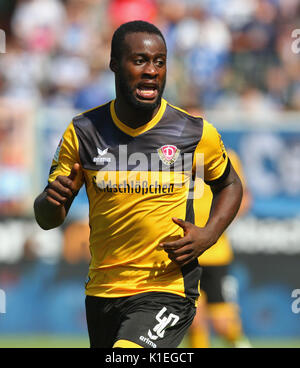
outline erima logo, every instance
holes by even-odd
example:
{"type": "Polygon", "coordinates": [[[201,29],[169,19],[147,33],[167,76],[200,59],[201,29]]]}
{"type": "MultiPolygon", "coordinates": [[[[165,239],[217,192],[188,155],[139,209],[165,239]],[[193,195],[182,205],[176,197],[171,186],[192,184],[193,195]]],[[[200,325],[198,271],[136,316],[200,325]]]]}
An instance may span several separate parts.
{"type": "Polygon", "coordinates": [[[106,154],[107,154],[108,150],[108,148],[106,148],[106,149],[102,151],[101,149],[97,148],[98,155],[103,156],[106,154]]]}
{"type": "Polygon", "coordinates": [[[97,147],[97,150],[98,156],[93,158],[93,162],[95,162],[97,166],[98,165],[106,163],[111,162],[111,158],[109,157],[102,157],[108,153],[108,148],[102,150],[97,147]]]}
{"type": "Polygon", "coordinates": [[[143,336],[140,336],[139,339],[152,347],[155,348],[158,346],[152,341],[150,339],[143,336]]]}

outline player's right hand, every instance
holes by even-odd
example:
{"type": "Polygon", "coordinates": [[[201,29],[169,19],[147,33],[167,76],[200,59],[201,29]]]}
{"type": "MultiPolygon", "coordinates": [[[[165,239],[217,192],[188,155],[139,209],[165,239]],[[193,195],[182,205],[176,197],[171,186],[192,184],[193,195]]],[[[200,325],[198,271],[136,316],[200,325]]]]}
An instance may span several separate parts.
{"type": "Polygon", "coordinates": [[[79,174],[80,168],[79,163],[75,163],[72,168],[71,172],[69,176],[64,176],[60,175],[52,182],[48,186],[46,190],[46,200],[51,204],[56,207],[60,207],[66,204],[68,200],[73,199],[76,194],[77,188],[76,184],[76,180],[79,174]]]}
{"type": "Polygon", "coordinates": [[[176,218],[172,218],[173,222],[182,228],[184,232],[184,236],[174,241],[160,243],[159,246],[163,248],[168,254],[169,259],[170,259],[181,267],[187,264],[197,258],[216,242],[216,241],[212,235],[212,232],[205,227],[202,228],[195,225],[190,222],[180,219],[176,218]]]}

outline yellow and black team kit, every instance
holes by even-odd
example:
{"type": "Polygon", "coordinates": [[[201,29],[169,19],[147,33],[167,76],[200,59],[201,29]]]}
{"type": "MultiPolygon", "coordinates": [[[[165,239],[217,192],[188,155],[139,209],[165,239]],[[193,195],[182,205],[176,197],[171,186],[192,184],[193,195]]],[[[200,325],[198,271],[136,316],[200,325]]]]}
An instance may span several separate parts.
{"type": "MultiPolygon", "coordinates": [[[[149,305],[154,296],[164,294],[188,304],[193,315],[195,303],[199,295],[199,284],[201,269],[196,260],[181,268],[169,259],[167,253],[159,247],[159,243],[177,239],[183,236],[183,230],[172,221],[172,217],[194,222],[192,190],[194,179],[198,172],[203,173],[204,181],[209,184],[224,179],[229,171],[230,163],[220,136],[215,128],[200,117],[194,117],[162,99],[159,110],[152,120],[139,128],[133,129],[121,122],[116,115],[113,101],[76,116],[66,130],[55,154],[49,176],[49,183],[59,175],[69,175],[74,164],[78,162],[81,166],[81,174],[78,183],[78,188],[85,184],[89,205],[90,245],[91,259],[86,287],[87,300],[97,303],[105,297],[105,301],[129,300],[132,295],[140,306],[145,306],[145,301],[141,302],[140,297],[150,294],[149,305]]],[[[180,308],[169,310],[167,302],[156,308],[148,327],[133,337],[115,331],[114,336],[115,341],[125,340],[144,347],[163,347],[169,332],[176,331],[176,326],[180,326],[180,308]]],[[[128,331],[128,325],[124,321],[120,323],[124,331],[128,331]]],[[[132,330],[138,328],[133,321],[132,330]]],[[[145,319],[141,319],[141,323],[147,324],[145,319]]],[[[188,323],[193,322],[190,314],[188,323]]]]}

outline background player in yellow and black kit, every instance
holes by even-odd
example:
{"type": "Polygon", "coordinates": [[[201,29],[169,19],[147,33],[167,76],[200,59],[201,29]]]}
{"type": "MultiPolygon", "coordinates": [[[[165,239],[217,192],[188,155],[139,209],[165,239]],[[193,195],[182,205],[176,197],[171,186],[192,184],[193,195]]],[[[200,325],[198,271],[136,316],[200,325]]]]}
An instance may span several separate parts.
{"type": "Polygon", "coordinates": [[[48,185],[35,201],[34,208],[37,221],[42,228],[47,229],[62,225],[77,191],[85,184],[89,202],[90,248],[91,260],[86,288],[86,314],[91,347],[177,347],[195,316],[195,304],[199,295],[199,282],[201,269],[196,258],[214,244],[230,223],[238,211],[242,195],[241,182],[231,165],[219,135],[214,127],[201,118],[196,118],[169,104],[162,97],[166,79],[166,63],[167,53],[165,41],[160,31],[153,25],[140,21],[125,23],[113,35],[110,66],[115,75],[116,87],[116,99],[75,117],[66,130],[55,155],[50,172],[48,185]],[[212,210],[206,226],[202,228],[193,225],[193,201],[189,196],[192,180],[202,170],[205,182],[211,186],[213,193],[212,210]]]}
{"type": "MultiPolygon", "coordinates": [[[[236,286],[230,282],[229,266],[233,260],[233,251],[227,234],[223,233],[215,245],[199,257],[198,262],[202,266],[201,287],[201,296],[198,301],[197,313],[187,335],[189,346],[193,348],[206,348],[210,347],[210,328],[227,343],[229,347],[250,347],[250,343],[244,335],[237,302],[232,295],[237,292],[229,289],[236,286]]],[[[251,203],[251,195],[247,188],[245,177],[243,171],[242,164],[236,152],[228,149],[227,153],[232,165],[242,181],[243,187],[243,197],[238,216],[242,216],[249,210],[251,203]]],[[[195,212],[195,224],[199,226],[204,226],[208,217],[212,198],[212,194],[209,186],[205,185],[204,194],[201,198],[195,200],[194,204],[195,212]]]]}

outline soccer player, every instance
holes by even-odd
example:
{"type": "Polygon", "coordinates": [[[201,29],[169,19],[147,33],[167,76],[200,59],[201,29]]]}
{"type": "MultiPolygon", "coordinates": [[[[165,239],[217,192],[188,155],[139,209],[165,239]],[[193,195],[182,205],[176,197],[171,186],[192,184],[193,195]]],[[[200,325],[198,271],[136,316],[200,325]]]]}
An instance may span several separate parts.
{"type": "Polygon", "coordinates": [[[213,245],[231,222],[239,209],[242,195],[242,186],[238,176],[232,167],[219,134],[212,125],[200,118],[196,118],[169,104],[162,96],[166,80],[167,49],[163,35],[154,25],[141,21],[133,21],[122,25],[116,30],[112,38],[110,68],[115,75],[116,99],[79,115],[74,118],[65,131],[54,157],[47,187],[36,199],[34,205],[36,220],[43,229],[51,229],[63,223],[73,200],[81,186],[85,184],[89,202],[90,245],[91,259],[86,286],[86,314],[91,347],[142,347],[149,348],[178,347],[195,315],[201,269],[198,263],[198,256],[213,245]],[[212,187],[213,197],[211,213],[206,225],[201,228],[193,224],[192,200],[189,195],[194,176],[203,170],[204,180],[212,187]]]}
{"type": "MultiPolygon", "coordinates": [[[[199,263],[202,267],[201,288],[201,296],[198,301],[197,312],[187,336],[190,347],[195,348],[206,348],[210,347],[210,328],[212,327],[215,333],[222,338],[225,343],[230,347],[249,347],[251,346],[248,340],[244,335],[239,311],[239,307],[236,298],[236,287],[233,283],[229,273],[229,266],[233,260],[233,253],[229,238],[225,232],[224,232],[215,244],[206,252],[198,258],[199,263]]],[[[238,215],[241,216],[248,212],[251,204],[251,195],[247,187],[241,161],[236,152],[232,150],[227,151],[232,165],[235,169],[241,180],[243,187],[243,197],[238,215]]],[[[204,195],[200,198],[195,200],[194,204],[195,212],[195,224],[202,227],[208,219],[212,197],[211,189],[206,185],[204,191],[204,195]]]]}

